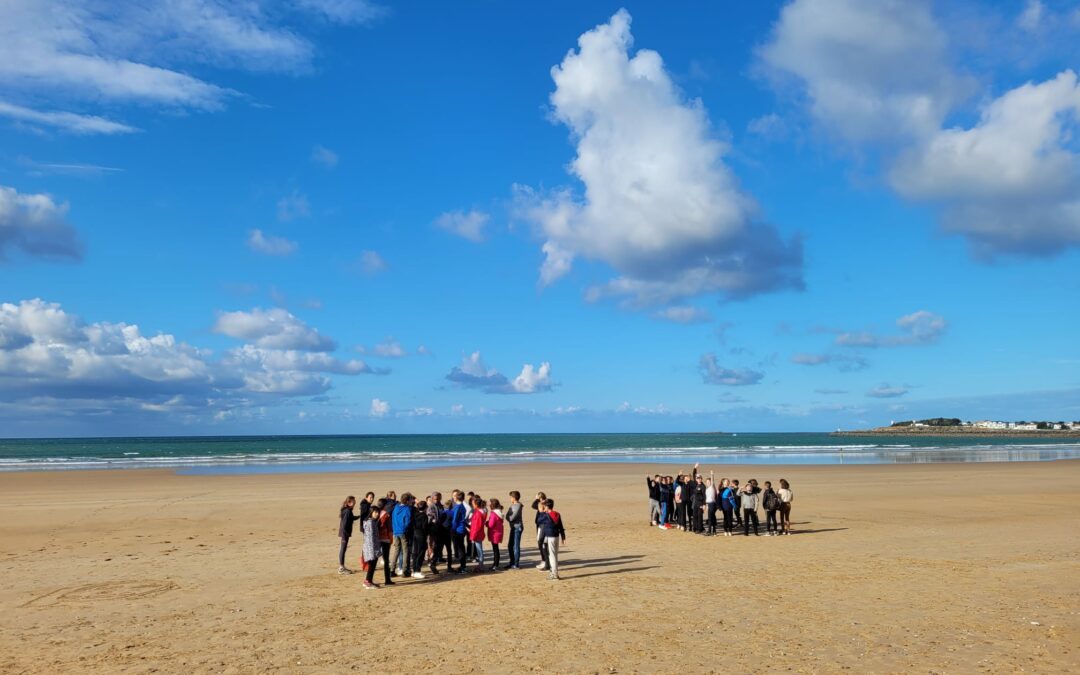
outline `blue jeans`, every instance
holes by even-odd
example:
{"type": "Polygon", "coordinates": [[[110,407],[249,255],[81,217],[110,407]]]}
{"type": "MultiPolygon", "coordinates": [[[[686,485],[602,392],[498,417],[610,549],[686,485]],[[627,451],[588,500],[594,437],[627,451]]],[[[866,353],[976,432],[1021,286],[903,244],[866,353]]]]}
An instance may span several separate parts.
{"type": "Polygon", "coordinates": [[[477,563],[481,568],[484,564],[484,552],[483,541],[473,542],[477,563]]]}
{"type": "Polygon", "coordinates": [[[516,567],[520,565],[521,545],[521,538],[524,527],[511,527],[510,532],[510,536],[508,544],[509,566],[516,567]]]}
{"type": "Polygon", "coordinates": [[[660,525],[666,525],[667,521],[667,515],[668,505],[666,501],[661,504],[661,512],[660,525]]]}

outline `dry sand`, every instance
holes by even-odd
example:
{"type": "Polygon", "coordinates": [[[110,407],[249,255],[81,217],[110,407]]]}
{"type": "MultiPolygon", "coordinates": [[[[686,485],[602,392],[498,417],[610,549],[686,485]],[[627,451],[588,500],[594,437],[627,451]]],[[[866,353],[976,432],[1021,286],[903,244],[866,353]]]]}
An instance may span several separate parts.
{"type": "MultiPolygon", "coordinates": [[[[241,476],[180,476],[164,471],[74,472],[0,475],[0,671],[327,672],[725,672],[766,669],[805,672],[1076,672],[1080,667],[1080,462],[910,466],[724,467],[727,477],[790,480],[795,493],[793,537],[708,538],[648,527],[644,465],[524,465],[400,472],[241,476]],[[434,580],[407,580],[390,589],[361,591],[361,575],[336,575],[336,512],[345,493],[448,490],[455,486],[501,497],[511,488],[529,495],[542,488],[555,497],[570,529],[562,558],[564,581],[552,582],[535,569],[434,580]]],[[[357,538],[347,558],[354,566],[360,551],[357,538]]]]}

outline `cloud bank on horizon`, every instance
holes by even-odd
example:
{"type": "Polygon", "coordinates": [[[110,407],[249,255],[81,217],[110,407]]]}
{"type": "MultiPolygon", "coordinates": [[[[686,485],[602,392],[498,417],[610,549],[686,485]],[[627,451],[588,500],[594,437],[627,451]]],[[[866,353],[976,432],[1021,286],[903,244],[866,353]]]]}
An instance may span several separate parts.
{"type": "Polygon", "coordinates": [[[237,6],[204,0],[117,5],[89,0],[13,0],[0,7],[0,228],[0,416],[15,433],[140,433],[146,428],[186,431],[538,430],[851,427],[916,413],[986,417],[1013,406],[1019,416],[1080,417],[1080,354],[1075,346],[1080,238],[1080,7],[1032,0],[1007,9],[954,0],[791,0],[780,8],[666,7],[686,30],[674,31],[649,10],[599,15],[587,6],[539,19],[526,8],[393,8],[365,0],[258,0],[237,6]],[[449,16],[465,41],[497,22],[513,35],[513,47],[488,43],[482,60],[441,43],[449,16]],[[386,59],[407,35],[418,46],[410,58],[386,59]]]}

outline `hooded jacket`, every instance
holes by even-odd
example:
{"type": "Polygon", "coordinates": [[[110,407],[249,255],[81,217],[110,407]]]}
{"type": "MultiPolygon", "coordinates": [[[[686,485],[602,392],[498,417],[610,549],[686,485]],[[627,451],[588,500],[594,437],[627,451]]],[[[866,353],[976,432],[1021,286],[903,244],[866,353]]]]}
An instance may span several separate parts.
{"type": "Polygon", "coordinates": [[[394,536],[406,536],[409,532],[410,527],[413,519],[413,507],[408,505],[399,503],[395,508],[392,515],[392,526],[394,536]]]}
{"type": "Polygon", "coordinates": [[[466,510],[464,504],[457,502],[451,510],[451,528],[453,533],[460,535],[468,534],[468,524],[466,520],[466,510]]]}
{"type": "Polygon", "coordinates": [[[484,541],[485,522],[486,518],[482,510],[477,508],[474,508],[470,518],[469,533],[469,540],[475,542],[480,542],[484,541]]]}
{"type": "Polygon", "coordinates": [[[559,537],[565,540],[565,530],[563,521],[560,514],[557,511],[552,510],[545,512],[541,512],[538,517],[538,525],[544,538],[553,537],[559,537]]]}
{"type": "Polygon", "coordinates": [[[339,534],[338,536],[342,538],[347,538],[351,537],[353,530],[353,526],[356,516],[352,509],[348,507],[342,506],[340,511],[339,534]]]}

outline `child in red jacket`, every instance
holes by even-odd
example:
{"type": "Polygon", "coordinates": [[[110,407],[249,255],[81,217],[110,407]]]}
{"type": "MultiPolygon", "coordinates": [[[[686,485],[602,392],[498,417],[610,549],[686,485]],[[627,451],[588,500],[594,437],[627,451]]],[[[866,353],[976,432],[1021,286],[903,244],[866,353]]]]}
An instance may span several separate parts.
{"type": "Polygon", "coordinates": [[[473,507],[470,520],[469,533],[469,539],[473,544],[477,562],[476,572],[484,572],[484,553],[483,544],[485,537],[486,514],[485,509],[487,503],[478,497],[474,497],[472,505],[473,507]]]}

